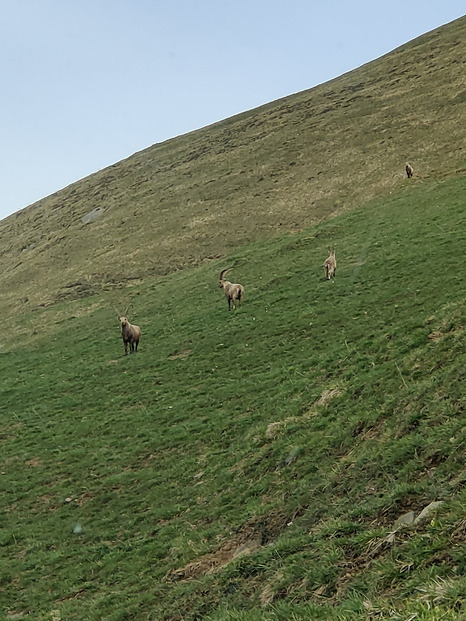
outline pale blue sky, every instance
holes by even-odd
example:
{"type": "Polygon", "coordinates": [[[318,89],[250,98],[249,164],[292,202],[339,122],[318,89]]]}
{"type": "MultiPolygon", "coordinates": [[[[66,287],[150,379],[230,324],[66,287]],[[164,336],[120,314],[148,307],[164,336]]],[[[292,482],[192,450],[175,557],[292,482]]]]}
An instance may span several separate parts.
{"type": "Polygon", "coordinates": [[[220,0],[0,0],[0,219],[84,177],[149,146],[327,81],[378,57],[416,37],[465,14],[464,0],[415,0],[372,2],[365,0],[238,0],[227,2],[220,0]]]}

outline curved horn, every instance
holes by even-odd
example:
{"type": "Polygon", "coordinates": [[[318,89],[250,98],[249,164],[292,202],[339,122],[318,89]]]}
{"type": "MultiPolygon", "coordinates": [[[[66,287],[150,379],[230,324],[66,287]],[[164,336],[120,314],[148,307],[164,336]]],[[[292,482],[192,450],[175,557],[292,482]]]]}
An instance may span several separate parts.
{"type": "Polygon", "coordinates": [[[132,306],[132,303],[130,303],[127,307],[125,311],[124,315],[127,316],[129,310],[132,306]]]}
{"type": "Polygon", "coordinates": [[[114,305],[114,309],[119,319],[120,315],[121,316],[119,312],[115,306],[114,305]]]}
{"type": "Polygon", "coordinates": [[[219,279],[222,280],[226,272],[227,274],[228,270],[229,272],[231,268],[226,268],[228,269],[225,269],[221,271],[219,279]]]}

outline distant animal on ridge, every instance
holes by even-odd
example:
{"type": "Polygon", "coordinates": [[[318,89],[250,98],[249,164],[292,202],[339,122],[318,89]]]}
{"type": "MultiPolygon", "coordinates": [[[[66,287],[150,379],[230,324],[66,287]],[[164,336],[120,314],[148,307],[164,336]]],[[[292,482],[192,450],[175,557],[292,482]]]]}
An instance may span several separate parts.
{"type": "Polygon", "coordinates": [[[128,352],[128,346],[129,344],[130,354],[137,352],[139,342],[141,335],[141,330],[139,326],[134,325],[130,323],[126,316],[131,305],[131,303],[126,309],[124,314],[121,316],[117,309],[115,308],[121,327],[121,334],[125,349],[125,356],[128,352]]]}
{"type": "Polygon", "coordinates": [[[414,170],[412,166],[408,163],[406,163],[406,173],[408,178],[410,178],[413,176],[414,172],[414,170]]]}
{"type": "Polygon", "coordinates": [[[219,279],[219,287],[223,289],[226,297],[228,301],[228,307],[230,311],[232,306],[236,310],[237,305],[241,305],[244,294],[244,288],[241,284],[233,283],[229,281],[224,279],[225,274],[232,268],[228,268],[221,271],[219,279]]]}
{"type": "Polygon", "coordinates": [[[336,263],[335,250],[331,250],[328,248],[330,255],[325,261],[323,265],[325,271],[326,279],[329,280],[335,277],[336,269],[336,263]]]}

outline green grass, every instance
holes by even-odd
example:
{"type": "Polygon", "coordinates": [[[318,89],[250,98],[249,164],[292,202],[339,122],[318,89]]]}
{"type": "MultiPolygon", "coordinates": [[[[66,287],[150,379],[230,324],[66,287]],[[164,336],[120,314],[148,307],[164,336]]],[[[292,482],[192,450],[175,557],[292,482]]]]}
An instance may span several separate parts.
{"type": "Polygon", "coordinates": [[[0,433],[1,453],[0,610],[6,618],[16,614],[35,619],[99,620],[140,619],[175,620],[408,619],[459,619],[466,601],[464,542],[465,521],[464,328],[465,175],[407,183],[387,197],[302,231],[245,245],[224,259],[160,278],[149,278],[121,292],[105,291],[15,316],[15,329],[2,335],[0,370],[2,376],[0,433]],[[124,306],[130,296],[133,306],[132,320],[143,328],[139,354],[125,357],[113,306],[124,306]],[[244,284],[246,292],[243,308],[231,313],[217,283],[219,270],[233,264],[232,278],[244,284]],[[394,531],[396,518],[410,510],[418,514],[431,500],[445,502],[426,522],[394,531]],[[327,245],[336,246],[338,266],[334,283],[323,280],[327,245]]]}

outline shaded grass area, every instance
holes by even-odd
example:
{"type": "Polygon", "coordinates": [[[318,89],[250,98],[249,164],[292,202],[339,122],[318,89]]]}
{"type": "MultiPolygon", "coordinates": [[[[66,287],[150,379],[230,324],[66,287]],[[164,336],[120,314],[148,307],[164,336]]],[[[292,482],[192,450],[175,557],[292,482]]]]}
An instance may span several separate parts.
{"type": "Polygon", "coordinates": [[[301,232],[245,246],[229,257],[233,277],[246,287],[244,307],[231,314],[216,281],[224,262],[146,282],[127,291],[133,305],[133,320],[144,329],[138,355],[124,357],[111,294],[105,293],[17,317],[17,334],[5,335],[0,360],[1,388],[1,608],[8,614],[50,619],[56,610],[63,619],[337,619],[390,618],[457,619],[466,598],[464,551],[465,518],[464,331],[464,176],[437,182],[408,184],[391,197],[301,232]],[[444,502],[427,520],[409,528],[394,525],[408,510],[417,514],[432,501],[444,502]],[[336,246],[338,266],[335,282],[325,282],[322,266],[328,245],[336,246]]]}

